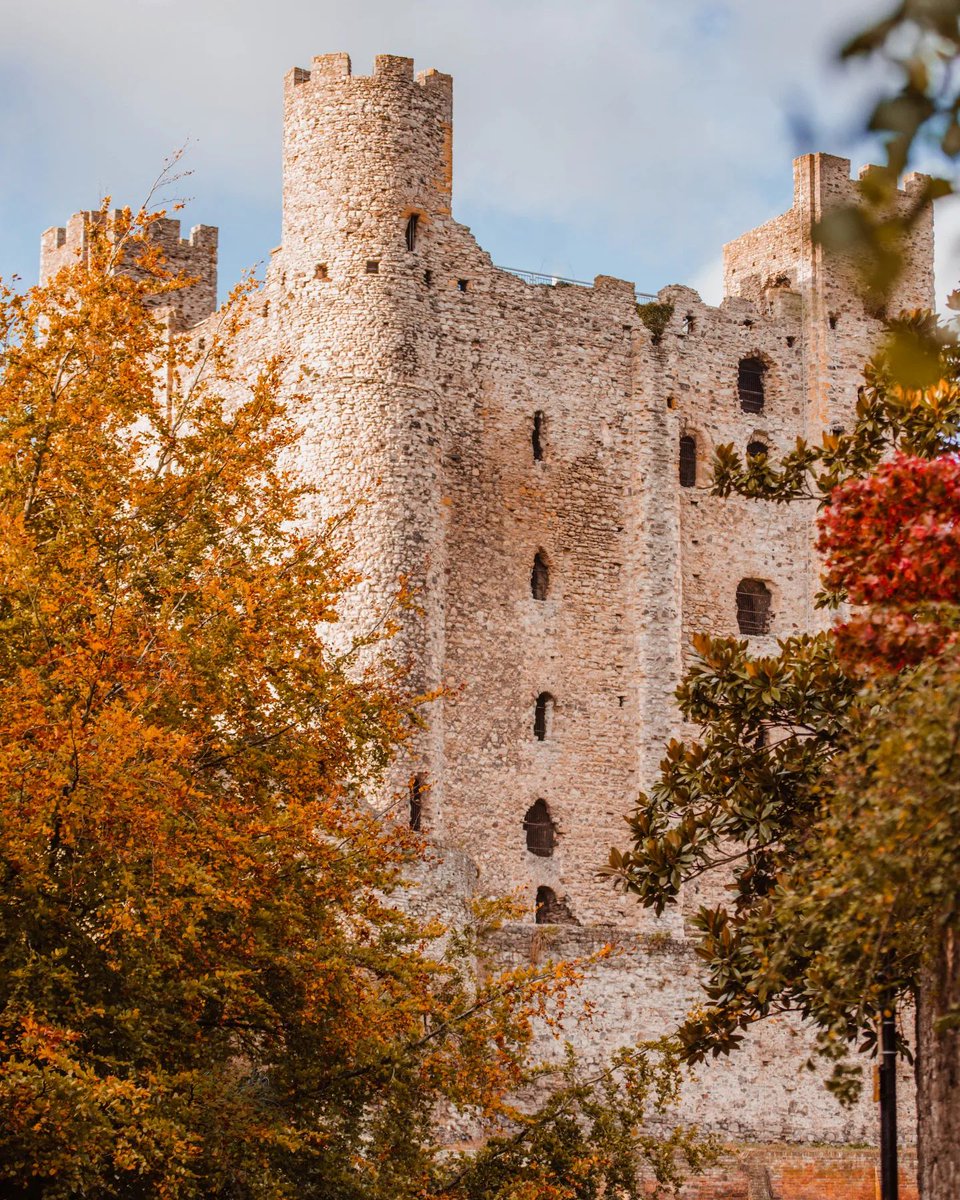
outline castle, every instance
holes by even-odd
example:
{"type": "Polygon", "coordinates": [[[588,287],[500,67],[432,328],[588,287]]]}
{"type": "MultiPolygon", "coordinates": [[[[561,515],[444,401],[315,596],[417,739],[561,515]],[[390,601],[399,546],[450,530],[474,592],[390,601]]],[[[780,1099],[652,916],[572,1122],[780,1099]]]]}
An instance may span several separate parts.
{"type": "MultiPolygon", "coordinates": [[[[551,955],[577,954],[616,937],[624,951],[587,981],[598,1022],[571,1033],[588,1059],[625,1040],[666,1031],[697,999],[697,967],[683,925],[701,899],[692,890],[682,908],[658,920],[596,878],[611,846],[626,843],[625,815],[654,776],[666,741],[681,732],[673,700],[696,631],[749,636],[755,649],[773,648],[777,637],[818,627],[811,505],[777,506],[709,495],[712,448],[721,442],[777,452],[851,420],[862,366],[882,326],[860,297],[850,264],[814,243],[812,226],[831,206],[856,197],[848,161],[816,153],[794,162],[794,207],[724,248],[724,303],[711,308],[690,288],[670,285],[640,308],[633,283],[600,275],[592,285],[520,275],[498,267],[451,214],[452,80],[434,70],[414,74],[411,59],[380,55],[369,77],[353,76],[347,55],[330,53],[285,79],[282,244],[273,250],[250,335],[251,353],[286,352],[316,402],[301,441],[299,468],[319,485],[325,511],[340,511],[364,496],[354,524],[356,562],[366,576],[353,618],[388,604],[402,575],[417,590],[418,608],[404,613],[399,652],[412,660],[417,688],[446,687],[410,757],[397,764],[388,786],[407,795],[411,819],[447,852],[431,878],[438,900],[453,914],[470,893],[522,892],[530,918],[503,931],[499,951],[506,958],[536,955],[548,924],[551,955]]],[[[705,1067],[687,1102],[699,1121],[736,1142],[794,1147],[744,1160],[746,1175],[725,1196],[812,1196],[872,1194],[873,1159],[867,1151],[808,1151],[808,1145],[875,1142],[876,1116],[869,1094],[851,1111],[841,1109],[803,1064],[809,1044],[795,1022],[777,1017],[727,1063],[705,1067]]],[[[159,227],[170,259],[200,281],[178,299],[175,319],[201,336],[216,298],[216,229],[200,226],[182,241],[177,221],[159,227]]],[[[893,309],[933,305],[932,218],[928,212],[914,228],[893,309]]],[[[81,248],[86,219],[42,235],[43,278],[81,248]]],[[[920,181],[908,177],[897,203],[910,205],[920,181]]],[[[906,1094],[901,1129],[913,1128],[906,1094]]]]}

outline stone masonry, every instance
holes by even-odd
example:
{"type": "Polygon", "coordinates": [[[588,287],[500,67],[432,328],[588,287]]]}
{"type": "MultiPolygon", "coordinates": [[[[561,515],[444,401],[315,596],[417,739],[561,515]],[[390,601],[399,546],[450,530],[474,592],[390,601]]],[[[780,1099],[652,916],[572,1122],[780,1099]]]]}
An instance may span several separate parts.
{"type": "MultiPolygon", "coordinates": [[[[447,855],[433,881],[451,913],[473,893],[519,893],[530,917],[504,930],[499,950],[507,961],[580,953],[612,940],[622,951],[586,982],[598,1017],[570,1031],[586,1058],[599,1060],[618,1043],[667,1031],[698,999],[696,961],[685,938],[684,919],[699,898],[658,921],[596,878],[611,846],[626,841],[623,818],[656,771],[665,741],[681,732],[673,698],[696,630],[737,635],[739,581],[761,581],[770,596],[769,629],[750,638],[756,650],[773,649],[776,637],[818,627],[811,507],[713,498],[707,485],[715,445],[761,443],[775,453],[851,419],[862,365],[882,326],[860,299],[849,264],[813,244],[812,226],[831,205],[855,197],[849,161],[817,153],[795,161],[793,208],[725,247],[725,300],[715,309],[687,287],[667,286],[656,299],[673,310],[659,338],[640,318],[634,284],[601,275],[591,285],[525,279],[497,267],[452,214],[452,80],[433,70],[414,75],[411,59],[379,55],[372,76],[353,76],[347,54],[330,54],[285,79],[282,244],[273,252],[249,337],[251,354],[284,353],[314,401],[300,444],[299,468],[320,486],[323,516],[362,501],[352,524],[355,559],[365,578],[348,619],[358,623],[389,607],[401,577],[418,593],[417,611],[405,611],[398,644],[419,689],[445,688],[411,754],[396,766],[389,782],[405,819],[408,789],[414,788],[424,830],[447,855]],[[524,815],[540,799],[549,815],[553,852],[531,853],[524,815]],[[740,364],[746,360],[763,378],[763,403],[745,412],[740,364]],[[680,439],[693,463],[680,483],[680,439]]],[[[869,1095],[852,1111],[840,1109],[804,1064],[810,1039],[782,1017],[756,1033],[733,1060],[704,1069],[686,1097],[687,1114],[738,1143],[859,1144],[875,1142],[876,1114],[869,1095]]],[[[176,222],[167,222],[171,258],[198,278],[177,312],[188,328],[212,314],[216,289],[216,230],[201,225],[183,242],[176,222]]],[[[915,228],[895,309],[932,305],[932,218],[928,212],[915,228]]],[[[42,236],[42,277],[82,249],[85,213],[42,236]]],[[[848,1190],[830,1184],[829,1195],[866,1195],[864,1177],[848,1190]]],[[[918,180],[908,177],[897,202],[910,205],[918,180]]],[[[903,1129],[911,1129],[909,1084],[904,1082],[903,1129]]],[[[785,1185],[777,1196],[811,1193],[785,1185]]]]}

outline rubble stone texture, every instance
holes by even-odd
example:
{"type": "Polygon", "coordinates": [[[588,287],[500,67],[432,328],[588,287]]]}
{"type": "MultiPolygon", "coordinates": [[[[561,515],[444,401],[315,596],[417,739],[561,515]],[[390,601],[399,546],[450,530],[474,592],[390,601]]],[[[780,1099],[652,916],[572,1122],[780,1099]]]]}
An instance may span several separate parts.
{"type": "MultiPolygon", "coordinates": [[[[250,335],[250,355],[288,354],[291,385],[308,390],[314,407],[303,428],[298,467],[321,487],[320,517],[360,504],[352,523],[355,561],[366,577],[349,617],[359,628],[390,607],[401,576],[417,593],[417,609],[402,611],[398,653],[411,662],[417,688],[447,690],[430,705],[427,727],[388,781],[405,820],[407,788],[416,776],[424,830],[446,853],[427,877],[445,911],[455,915],[472,895],[518,891],[530,916],[501,933],[499,952],[514,962],[584,952],[613,940],[623,948],[585,984],[597,1017],[568,1031],[586,1059],[600,1061],[616,1044],[669,1030],[698,999],[698,965],[685,936],[685,920],[703,898],[692,888],[682,909],[658,920],[596,878],[611,846],[625,843],[624,817],[655,773],[666,740],[682,732],[672,699],[697,630],[737,635],[736,587],[744,579],[763,581],[771,596],[769,632],[751,639],[755,650],[774,649],[775,637],[818,627],[812,507],[714,498],[708,490],[712,450],[719,443],[763,443],[775,454],[852,418],[861,368],[882,326],[860,297],[850,264],[814,245],[812,227],[829,207],[856,197],[848,160],[818,153],[795,160],[793,208],[725,247],[725,301],[716,309],[682,285],[660,291],[662,332],[642,320],[633,283],[599,275],[590,287],[559,281],[531,282],[497,266],[451,214],[452,78],[432,70],[414,76],[412,59],[380,55],[370,77],[353,76],[347,54],[330,54],[285,77],[282,245],[273,251],[250,335]],[[546,802],[556,835],[551,855],[529,851],[523,817],[539,798],[546,802]],[[765,384],[762,412],[745,412],[738,390],[738,365],[759,359],[765,384]],[[680,486],[679,455],[681,436],[695,438],[696,485],[680,486]],[[564,923],[534,924],[539,889],[541,915],[564,923]]],[[[873,1144],[878,1120],[868,1085],[859,1107],[842,1110],[804,1066],[811,1041],[790,1017],[768,1021],[731,1060],[704,1067],[685,1097],[687,1116],[739,1143],[873,1144]]],[[[844,1161],[811,1149],[792,1157],[780,1147],[725,1184],[712,1175],[706,1196],[872,1196],[873,1158],[862,1153],[844,1161]]],[[[201,225],[185,243],[169,221],[170,257],[200,279],[184,297],[178,315],[188,327],[214,310],[216,230],[201,225]]],[[[932,216],[928,211],[915,226],[893,310],[933,305],[932,216]]],[[[44,276],[82,248],[84,213],[42,236],[44,276]]],[[[901,1124],[912,1139],[911,1081],[903,1079],[901,1124]]],[[[920,181],[909,176],[897,203],[910,205],[920,181]]]]}

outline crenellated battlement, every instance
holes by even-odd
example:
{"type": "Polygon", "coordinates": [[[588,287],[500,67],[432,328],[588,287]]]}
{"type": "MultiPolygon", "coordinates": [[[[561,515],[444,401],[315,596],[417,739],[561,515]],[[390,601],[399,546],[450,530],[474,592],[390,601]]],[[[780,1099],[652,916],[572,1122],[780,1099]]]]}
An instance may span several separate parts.
{"type": "Polygon", "coordinates": [[[415,85],[432,90],[452,91],[452,77],[433,68],[414,73],[414,58],[391,55],[375,55],[372,75],[353,75],[350,55],[341,51],[314,57],[310,68],[295,67],[287,73],[285,82],[288,87],[299,87],[306,84],[315,84],[336,80],[365,81],[393,81],[415,85]]]}
{"type": "MultiPolygon", "coordinates": [[[[174,218],[160,217],[149,228],[149,238],[160,246],[171,270],[193,278],[196,282],[176,293],[164,297],[164,305],[171,308],[180,324],[189,328],[216,310],[218,229],[214,226],[200,225],[192,227],[188,237],[181,237],[181,222],[174,218]]],[[[89,253],[93,228],[105,226],[108,238],[112,237],[121,215],[120,211],[83,210],[72,215],[65,225],[46,229],[41,236],[40,280],[43,284],[61,269],[84,259],[89,253]]]]}
{"type": "MultiPolygon", "coordinates": [[[[865,164],[853,178],[851,159],[821,152],[802,155],[794,160],[793,168],[794,198],[795,207],[801,205],[814,189],[822,198],[843,199],[849,203],[855,202],[859,194],[858,184],[885,173],[886,169],[875,164],[865,164]]],[[[905,176],[900,187],[896,191],[897,197],[914,198],[921,191],[929,180],[928,176],[915,172],[905,176]]]]}

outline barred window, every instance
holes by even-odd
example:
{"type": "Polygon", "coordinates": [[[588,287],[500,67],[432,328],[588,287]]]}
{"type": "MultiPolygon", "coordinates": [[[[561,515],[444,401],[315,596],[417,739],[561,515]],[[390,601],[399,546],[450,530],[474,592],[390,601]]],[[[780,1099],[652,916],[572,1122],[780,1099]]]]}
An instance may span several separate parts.
{"type": "Polygon", "coordinates": [[[526,838],[526,848],[533,854],[542,857],[552,856],[555,842],[555,827],[544,799],[538,799],[528,810],[523,821],[526,838]]]}
{"type": "Polygon", "coordinates": [[[405,241],[407,250],[411,252],[415,250],[416,246],[419,218],[418,214],[414,213],[409,216],[406,224],[405,235],[405,241]]]}
{"type": "Polygon", "coordinates": [[[679,482],[682,487],[692,487],[696,485],[697,452],[695,436],[685,435],[680,438],[679,449],[679,482]]]}
{"type": "Polygon", "coordinates": [[[737,587],[736,594],[737,620],[740,633],[749,636],[763,635],[769,632],[771,603],[772,597],[770,591],[762,581],[754,579],[742,579],[737,587]]]}
{"type": "Polygon", "coordinates": [[[538,551],[535,556],[531,576],[531,590],[533,598],[540,601],[546,600],[549,587],[549,568],[545,557],[542,551],[538,551]]]}
{"type": "Polygon", "coordinates": [[[764,377],[766,370],[765,364],[758,357],[749,357],[740,360],[738,367],[738,392],[742,411],[749,413],[761,413],[764,408],[764,377]]]}

